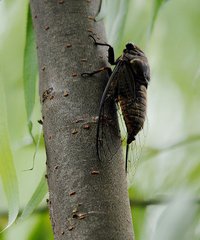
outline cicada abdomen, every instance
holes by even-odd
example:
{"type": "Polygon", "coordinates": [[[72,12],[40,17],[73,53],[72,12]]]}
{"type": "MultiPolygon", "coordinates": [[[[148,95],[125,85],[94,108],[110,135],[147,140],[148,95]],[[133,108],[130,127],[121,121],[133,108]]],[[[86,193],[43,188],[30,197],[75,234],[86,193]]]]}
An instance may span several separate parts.
{"type": "Polygon", "coordinates": [[[138,85],[140,86],[136,87],[135,96],[131,96],[127,98],[120,94],[118,97],[118,99],[121,109],[126,126],[128,135],[127,138],[127,144],[129,144],[136,139],[134,138],[143,127],[146,115],[146,94],[147,90],[145,86],[143,85],[138,85]]]}
{"type": "Polygon", "coordinates": [[[137,161],[140,157],[139,146],[140,143],[138,141],[134,145],[133,141],[135,141],[138,134],[143,128],[146,117],[147,99],[147,90],[145,86],[143,85],[139,85],[139,83],[136,87],[135,96],[133,97],[126,98],[121,95],[118,96],[118,100],[121,110],[122,114],[125,124],[127,132],[126,142],[127,146],[126,151],[126,168],[127,170],[128,161],[130,162],[129,167],[132,166],[131,173],[135,172],[136,164],[137,166],[137,161]],[[131,144],[131,148],[129,148],[130,143],[131,144]]]}

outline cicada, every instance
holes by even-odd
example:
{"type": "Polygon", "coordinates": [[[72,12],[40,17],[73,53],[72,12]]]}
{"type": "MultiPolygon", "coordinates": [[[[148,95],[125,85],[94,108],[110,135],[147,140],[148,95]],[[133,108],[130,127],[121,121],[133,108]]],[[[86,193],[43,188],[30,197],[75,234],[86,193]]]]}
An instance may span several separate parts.
{"type": "Polygon", "coordinates": [[[147,58],[142,50],[133,43],[127,43],[123,52],[121,56],[115,60],[114,51],[113,47],[107,43],[103,43],[97,42],[93,36],[89,36],[94,40],[94,45],[108,46],[108,61],[111,65],[115,65],[112,72],[111,68],[106,67],[90,73],[83,73],[82,76],[86,76],[87,75],[91,76],[95,74],[104,70],[107,70],[109,74],[109,79],[105,88],[100,102],[98,122],[97,125],[96,142],[97,154],[100,159],[99,147],[99,143],[103,140],[100,137],[100,132],[101,124],[103,120],[102,116],[103,116],[104,105],[108,98],[113,98],[121,110],[122,114],[126,127],[127,134],[126,145],[126,165],[125,167],[127,171],[127,167],[129,146],[135,139],[136,135],[140,132],[144,125],[146,115],[147,101],[147,90],[150,79],[150,69],[149,64],[147,58]]]}

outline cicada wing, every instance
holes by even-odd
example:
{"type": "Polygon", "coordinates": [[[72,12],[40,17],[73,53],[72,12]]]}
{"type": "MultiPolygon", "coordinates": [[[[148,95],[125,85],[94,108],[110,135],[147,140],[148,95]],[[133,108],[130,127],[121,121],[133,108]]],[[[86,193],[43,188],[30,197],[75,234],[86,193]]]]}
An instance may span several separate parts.
{"type": "Polygon", "coordinates": [[[125,162],[124,166],[127,171],[129,176],[134,176],[135,170],[142,151],[143,142],[139,134],[136,138],[129,146],[128,153],[126,150],[128,135],[127,126],[125,122],[126,117],[124,111],[120,104],[120,99],[125,99],[125,107],[129,108],[129,103],[134,111],[130,112],[128,108],[127,112],[133,114],[136,120],[141,117],[141,110],[138,106],[138,101],[136,101],[137,96],[137,89],[136,84],[135,77],[128,63],[124,62],[119,62],[119,64],[115,67],[113,72],[109,79],[101,99],[99,114],[99,118],[97,126],[97,132],[96,143],[97,153],[100,160],[105,157],[108,158],[113,158],[117,152],[121,149],[121,145],[123,146],[125,162]],[[115,124],[117,122],[112,119],[116,118],[116,109],[119,122],[119,126],[115,124]],[[118,104],[114,106],[114,99],[118,104]],[[112,108],[109,107],[112,105],[112,108]]]}
{"type": "Polygon", "coordinates": [[[118,63],[115,67],[109,79],[102,96],[100,103],[98,120],[97,127],[96,144],[97,154],[100,160],[104,158],[113,158],[118,151],[120,150],[121,142],[120,133],[118,124],[116,124],[117,120],[116,107],[115,101],[117,89],[117,84],[120,74],[120,63],[118,63]]]}
{"type": "Polygon", "coordinates": [[[120,122],[120,128],[122,136],[122,143],[124,147],[125,163],[125,168],[131,177],[134,175],[137,163],[140,157],[141,151],[140,144],[137,140],[141,138],[136,137],[141,129],[145,117],[144,116],[146,108],[143,104],[143,95],[146,96],[144,86],[139,86],[135,78],[134,72],[133,72],[129,62],[125,62],[121,67],[122,76],[118,80],[118,94],[117,94],[119,102],[119,106],[120,110],[118,115],[120,122]],[[134,133],[132,137],[131,135],[132,131],[134,133]]]}
{"type": "Polygon", "coordinates": [[[145,125],[143,129],[140,131],[136,137],[135,141],[133,141],[130,145],[129,143],[129,148],[127,164],[128,182],[129,186],[133,184],[135,175],[137,171],[138,168],[142,162],[143,153],[145,148],[146,134],[146,125],[148,125],[148,123],[143,124],[145,125]]]}
{"type": "MultiPolygon", "coordinates": [[[[135,140],[132,141],[126,149],[125,156],[128,175],[128,181],[130,185],[133,181],[134,176],[140,159],[141,159],[145,143],[147,128],[148,124],[144,121],[146,117],[146,88],[147,87],[138,85],[137,76],[135,76],[130,65],[127,65],[127,74],[126,81],[132,81],[132,83],[129,83],[129,86],[133,86],[131,91],[134,92],[132,96],[132,101],[131,106],[132,110],[131,114],[135,115],[134,116],[135,124],[133,121],[133,125],[134,127],[138,120],[143,121],[143,125],[139,132],[135,135],[135,140]]],[[[127,138],[125,139],[128,139],[128,135],[127,138]]]]}

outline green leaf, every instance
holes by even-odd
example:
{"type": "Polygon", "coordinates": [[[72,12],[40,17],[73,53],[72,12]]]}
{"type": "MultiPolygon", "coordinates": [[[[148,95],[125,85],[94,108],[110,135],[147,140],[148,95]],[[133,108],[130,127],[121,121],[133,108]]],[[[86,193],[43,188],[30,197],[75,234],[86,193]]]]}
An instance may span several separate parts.
{"type": "Polygon", "coordinates": [[[29,171],[34,169],[34,165],[36,158],[39,148],[42,136],[43,136],[43,130],[42,125],[40,129],[39,128],[39,132],[38,137],[36,142],[35,138],[33,138],[35,143],[35,150],[32,161],[32,167],[24,171],[29,171]]]}
{"type": "Polygon", "coordinates": [[[160,154],[164,152],[172,150],[179,147],[184,147],[185,145],[192,144],[198,141],[200,141],[200,136],[199,134],[195,134],[195,135],[188,136],[188,137],[173,144],[159,149],[157,148],[148,147],[146,148],[146,152],[144,156],[145,159],[148,160],[151,158],[155,157],[160,154]]]}
{"type": "Polygon", "coordinates": [[[43,214],[39,214],[41,215],[38,217],[36,225],[32,228],[30,235],[28,236],[28,240],[42,239],[43,240],[51,240],[55,239],[53,237],[52,229],[49,218],[49,214],[47,213],[43,214]]]}
{"type": "Polygon", "coordinates": [[[9,140],[9,136],[7,122],[7,115],[5,99],[3,88],[3,87],[0,80],[0,109],[1,113],[0,122],[0,174],[2,181],[4,190],[7,198],[8,204],[8,223],[5,229],[4,230],[11,226],[12,224],[15,220],[18,214],[19,208],[19,207],[18,184],[15,167],[14,165],[12,153],[9,140]]]}
{"type": "Polygon", "coordinates": [[[146,214],[146,208],[131,208],[133,223],[134,232],[135,236],[135,239],[142,239],[141,234],[142,236],[142,231],[144,227],[145,220],[146,214]]]}
{"type": "Polygon", "coordinates": [[[36,82],[38,70],[37,57],[35,40],[35,36],[33,26],[31,13],[30,8],[28,8],[27,19],[26,40],[24,52],[24,62],[23,69],[24,89],[25,103],[27,115],[28,125],[29,132],[35,144],[35,141],[32,134],[32,126],[31,117],[35,103],[35,96],[36,82]]]}
{"type": "Polygon", "coordinates": [[[194,222],[196,213],[198,209],[196,204],[195,206],[194,201],[189,194],[181,194],[181,195],[177,197],[174,201],[169,204],[163,212],[158,220],[157,228],[156,229],[154,235],[152,239],[158,240],[162,239],[163,240],[177,240],[182,239],[180,240],[193,239],[187,236],[191,226],[194,222]]]}
{"type": "Polygon", "coordinates": [[[152,17],[150,23],[149,31],[149,35],[152,33],[155,22],[156,19],[159,11],[163,4],[169,0],[154,0],[153,5],[152,17]]]}
{"type": "Polygon", "coordinates": [[[44,175],[43,175],[40,182],[39,183],[36,189],[28,203],[24,209],[21,216],[20,217],[19,221],[23,221],[26,218],[31,215],[31,214],[34,210],[41,202],[44,198],[48,190],[46,179],[44,175]]]}
{"type": "MultiPolygon", "coordinates": [[[[116,49],[120,46],[118,46],[122,40],[123,37],[126,20],[128,10],[130,6],[131,1],[129,0],[126,0],[122,1],[117,1],[118,3],[117,8],[115,12],[115,19],[110,19],[111,24],[111,28],[109,34],[109,40],[110,44],[114,45],[116,48],[116,49]]],[[[112,6],[114,3],[110,1],[112,5],[110,5],[111,7],[109,8],[112,8],[112,6]]],[[[108,14],[110,13],[109,11],[108,14]]],[[[116,2],[115,4],[117,4],[116,2]]]]}
{"type": "Polygon", "coordinates": [[[99,9],[96,18],[95,16],[95,21],[98,21],[103,20],[106,15],[106,7],[107,3],[106,5],[107,0],[101,0],[100,3],[99,9]]]}

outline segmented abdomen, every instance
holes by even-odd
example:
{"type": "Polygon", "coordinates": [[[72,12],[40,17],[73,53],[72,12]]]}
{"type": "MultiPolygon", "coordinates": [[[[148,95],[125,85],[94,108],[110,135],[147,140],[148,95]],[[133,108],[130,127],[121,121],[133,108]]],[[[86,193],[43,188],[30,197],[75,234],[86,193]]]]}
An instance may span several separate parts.
{"type": "Polygon", "coordinates": [[[123,116],[126,126],[128,134],[127,143],[128,144],[135,140],[135,137],[138,133],[143,127],[146,115],[147,91],[146,87],[143,85],[138,85],[140,86],[136,86],[135,93],[135,97],[128,94],[128,96],[126,92],[126,97],[122,94],[118,94],[118,99],[122,112],[123,116]]]}

